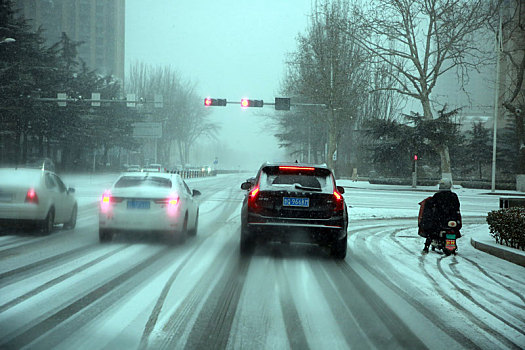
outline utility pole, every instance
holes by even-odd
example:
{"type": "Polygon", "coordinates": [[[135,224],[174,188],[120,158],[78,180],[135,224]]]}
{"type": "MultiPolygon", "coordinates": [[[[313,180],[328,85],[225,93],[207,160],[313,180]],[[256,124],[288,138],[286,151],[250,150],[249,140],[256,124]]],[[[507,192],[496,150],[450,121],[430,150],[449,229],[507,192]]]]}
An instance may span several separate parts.
{"type": "Polygon", "coordinates": [[[497,123],[499,115],[500,93],[500,81],[501,77],[500,66],[502,46],[502,34],[503,36],[502,27],[502,18],[501,5],[499,11],[499,22],[495,48],[496,50],[496,80],[494,109],[493,134],[493,143],[492,166],[492,173],[491,192],[495,192],[496,165],[497,138],[497,123]]]}

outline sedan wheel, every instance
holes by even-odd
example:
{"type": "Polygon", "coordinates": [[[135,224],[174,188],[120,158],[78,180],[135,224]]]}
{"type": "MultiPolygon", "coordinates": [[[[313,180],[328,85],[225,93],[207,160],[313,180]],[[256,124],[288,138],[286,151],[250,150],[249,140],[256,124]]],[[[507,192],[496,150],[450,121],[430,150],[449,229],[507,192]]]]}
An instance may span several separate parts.
{"type": "Polygon", "coordinates": [[[42,233],[45,235],[52,233],[54,226],[54,210],[55,209],[51,208],[48,213],[42,224],[42,233]]]}
{"type": "Polygon", "coordinates": [[[196,215],[194,227],[193,229],[188,231],[188,235],[191,236],[196,236],[198,228],[198,220],[199,214],[198,210],[196,215]]]}
{"type": "Polygon", "coordinates": [[[252,254],[254,249],[255,243],[253,239],[250,235],[249,229],[247,227],[241,226],[240,248],[240,254],[243,256],[247,256],[252,254]]]}
{"type": "Polygon", "coordinates": [[[67,229],[74,229],[76,225],[77,217],[77,207],[76,204],[73,208],[71,215],[70,220],[64,224],[64,228],[67,229]]]}
{"type": "Polygon", "coordinates": [[[99,240],[101,243],[110,242],[112,239],[112,234],[109,230],[105,229],[99,228],[99,240]]]}

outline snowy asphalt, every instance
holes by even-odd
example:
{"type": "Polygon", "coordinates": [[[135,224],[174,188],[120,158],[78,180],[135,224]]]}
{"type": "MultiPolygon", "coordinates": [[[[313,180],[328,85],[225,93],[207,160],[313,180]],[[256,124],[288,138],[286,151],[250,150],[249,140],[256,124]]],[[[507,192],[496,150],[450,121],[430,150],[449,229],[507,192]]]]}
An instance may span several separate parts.
{"type": "Polygon", "coordinates": [[[282,349],[414,348],[447,349],[525,349],[525,275],[522,267],[475,249],[468,241],[488,234],[485,213],[498,208],[498,198],[479,191],[457,189],[464,217],[463,238],[458,241],[459,255],[447,257],[437,253],[421,254],[423,240],[417,234],[418,203],[434,189],[385,188],[343,180],[339,183],[346,187],[345,197],[350,207],[348,255],[344,261],[333,261],[324,250],[308,246],[271,245],[258,247],[252,257],[239,257],[239,211],[244,192],[238,187],[251,174],[236,174],[188,180],[189,186],[203,192],[198,234],[183,244],[172,246],[148,236],[118,236],[111,244],[99,244],[97,233],[97,200],[117,174],[65,176],[66,183],[76,188],[80,212],[75,230],[59,230],[48,236],[37,236],[3,229],[0,235],[0,348],[65,349],[171,349],[175,348],[282,349]]]}

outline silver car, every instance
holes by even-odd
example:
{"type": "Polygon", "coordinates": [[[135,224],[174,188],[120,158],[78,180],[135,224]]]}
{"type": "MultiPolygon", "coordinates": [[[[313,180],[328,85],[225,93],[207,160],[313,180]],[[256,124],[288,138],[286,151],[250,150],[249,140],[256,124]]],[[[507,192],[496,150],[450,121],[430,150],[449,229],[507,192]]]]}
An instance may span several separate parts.
{"type": "Polygon", "coordinates": [[[39,169],[11,168],[1,168],[0,173],[0,221],[4,223],[21,224],[28,223],[37,225],[46,235],[53,230],[55,224],[64,224],[64,228],[75,228],[78,208],[74,194],[75,190],[66,186],[58,175],[51,171],[39,169]]]}

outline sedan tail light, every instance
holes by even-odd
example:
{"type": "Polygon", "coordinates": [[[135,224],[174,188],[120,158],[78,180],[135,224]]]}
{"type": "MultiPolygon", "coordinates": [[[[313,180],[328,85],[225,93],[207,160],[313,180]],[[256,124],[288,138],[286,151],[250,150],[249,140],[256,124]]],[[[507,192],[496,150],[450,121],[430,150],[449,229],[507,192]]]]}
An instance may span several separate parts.
{"type": "Polygon", "coordinates": [[[340,193],[336,190],[334,190],[333,194],[335,206],[334,210],[336,211],[340,211],[344,210],[344,199],[341,193],[340,193]]]}
{"type": "Polygon", "coordinates": [[[28,203],[38,204],[39,203],[37,194],[33,188],[32,188],[28,190],[26,195],[25,202],[28,203]]]}
{"type": "Polygon", "coordinates": [[[114,203],[114,200],[111,194],[111,192],[107,191],[105,191],[101,199],[101,205],[100,207],[102,212],[107,212],[109,211],[111,207],[111,203],[114,203]]]}
{"type": "Polygon", "coordinates": [[[162,204],[167,205],[170,207],[176,207],[179,202],[179,197],[175,196],[169,196],[171,197],[160,199],[156,199],[153,201],[157,204],[162,204]]]}

